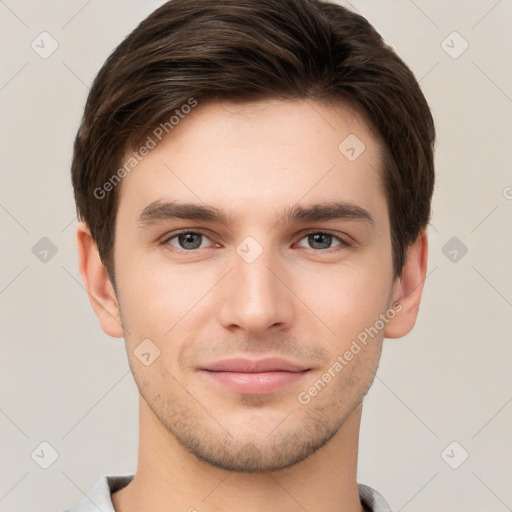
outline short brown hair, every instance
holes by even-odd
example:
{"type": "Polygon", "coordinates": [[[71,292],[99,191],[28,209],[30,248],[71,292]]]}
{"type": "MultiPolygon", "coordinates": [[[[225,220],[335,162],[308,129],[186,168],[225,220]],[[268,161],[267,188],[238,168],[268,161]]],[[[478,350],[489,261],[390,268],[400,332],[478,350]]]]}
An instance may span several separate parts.
{"type": "Polygon", "coordinates": [[[337,4],[314,0],[172,0],[163,5],[138,25],[110,55],[96,77],[88,96],[82,121],[75,140],[72,164],[72,180],[79,219],[86,222],[97,245],[100,256],[115,287],[113,250],[119,187],[111,186],[99,199],[97,191],[114,176],[127,152],[137,147],[157,126],[161,125],[192,98],[197,102],[217,100],[246,101],[265,99],[314,99],[329,102],[341,100],[353,104],[379,135],[385,146],[383,177],[390,219],[394,275],[401,275],[407,249],[429,222],[434,182],[434,155],[435,129],[430,109],[414,75],[365,18],[337,4]]]}

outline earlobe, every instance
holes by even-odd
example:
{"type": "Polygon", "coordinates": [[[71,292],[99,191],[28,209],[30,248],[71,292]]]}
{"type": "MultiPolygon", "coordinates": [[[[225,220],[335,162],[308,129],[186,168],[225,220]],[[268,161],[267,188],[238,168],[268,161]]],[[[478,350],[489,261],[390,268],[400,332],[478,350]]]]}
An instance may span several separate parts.
{"type": "Polygon", "coordinates": [[[101,261],[97,247],[88,227],[84,222],[80,222],[78,226],[76,235],[77,239],[79,266],[80,272],[85,286],[87,290],[90,302],[100,322],[101,327],[104,332],[110,336],[118,338],[123,337],[124,333],[123,329],[116,295],[105,267],[101,261]]]}
{"type": "Polygon", "coordinates": [[[420,234],[415,242],[408,248],[406,261],[403,268],[401,276],[397,280],[393,289],[392,299],[390,307],[398,300],[399,306],[394,308],[397,312],[394,318],[386,324],[384,331],[384,338],[399,338],[404,336],[412,330],[415,324],[417,317],[424,283],[426,276],[428,253],[428,240],[426,231],[424,230],[420,234]]]}

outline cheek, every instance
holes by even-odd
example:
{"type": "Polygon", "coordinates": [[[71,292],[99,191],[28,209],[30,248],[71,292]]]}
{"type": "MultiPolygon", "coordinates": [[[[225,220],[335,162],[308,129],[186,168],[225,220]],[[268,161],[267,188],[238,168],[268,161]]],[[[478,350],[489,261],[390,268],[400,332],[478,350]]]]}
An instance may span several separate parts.
{"type": "MultiPolygon", "coordinates": [[[[318,333],[319,338],[334,339],[346,342],[374,323],[376,319],[385,309],[391,281],[391,261],[387,245],[381,241],[376,247],[364,249],[355,254],[347,253],[346,259],[335,263],[301,260],[290,261],[283,276],[284,281],[290,284],[291,292],[287,296],[295,312],[295,328],[318,333]]],[[[131,241],[131,248],[125,237],[123,247],[116,248],[116,267],[121,305],[126,328],[132,332],[134,338],[161,338],[179,332],[186,326],[194,325],[194,317],[200,322],[205,308],[219,309],[215,297],[228,282],[216,288],[230,264],[224,265],[218,262],[186,263],[177,264],[165,260],[165,255],[159,251],[148,254],[136,247],[135,241],[131,241]]]]}
{"type": "Polygon", "coordinates": [[[213,271],[208,273],[203,272],[199,273],[187,265],[164,265],[160,262],[154,264],[142,255],[134,258],[119,258],[118,270],[120,302],[126,327],[131,331],[132,335],[160,339],[167,335],[172,337],[172,331],[176,325],[176,331],[180,329],[183,322],[190,322],[200,309],[199,305],[201,298],[207,294],[209,290],[214,294],[213,286],[217,279],[213,271]]]}
{"type": "Polygon", "coordinates": [[[324,323],[326,336],[331,335],[341,341],[347,341],[367,327],[373,325],[378,317],[387,308],[387,299],[390,289],[390,278],[382,271],[382,267],[373,271],[371,265],[340,265],[336,268],[331,264],[323,267],[317,267],[314,272],[301,272],[296,283],[297,296],[304,297],[304,301],[311,313],[305,317],[307,323],[324,323]]]}

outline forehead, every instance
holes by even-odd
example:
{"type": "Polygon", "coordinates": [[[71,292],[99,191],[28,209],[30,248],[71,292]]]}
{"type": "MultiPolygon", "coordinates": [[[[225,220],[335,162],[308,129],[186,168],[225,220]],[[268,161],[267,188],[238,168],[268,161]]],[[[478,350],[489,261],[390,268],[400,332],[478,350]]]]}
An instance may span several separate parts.
{"type": "Polygon", "coordinates": [[[143,157],[134,169],[122,179],[118,215],[127,214],[133,219],[149,204],[157,200],[175,199],[212,204],[238,218],[246,210],[248,214],[257,212],[260,216],[280,210],[286,205],[341,201],[357,204],[366,209],[376,211],[385,207],[384,188],[382,184],[382,147],[380,141],[371,128],[354,109],[342,103],[328,104],[310,100],[265,100],[251,103],[211,102],[197,105],[191,113],[183,117],[163,139],[143,157]]]}

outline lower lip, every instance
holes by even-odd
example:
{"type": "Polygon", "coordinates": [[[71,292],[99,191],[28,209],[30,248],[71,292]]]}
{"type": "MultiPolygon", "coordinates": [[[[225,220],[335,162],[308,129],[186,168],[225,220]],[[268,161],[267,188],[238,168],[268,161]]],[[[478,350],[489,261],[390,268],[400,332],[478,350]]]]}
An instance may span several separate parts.
{"type": "Polygon", "coordinates": [[[268,394],[290,385],[301,379],[309,370],[299,372],[277,371],[256,373],[217,371],[213,371],[203,370],[203,374],[208,378],[215,381],[236,392],[248,394],[268,394]]]}

